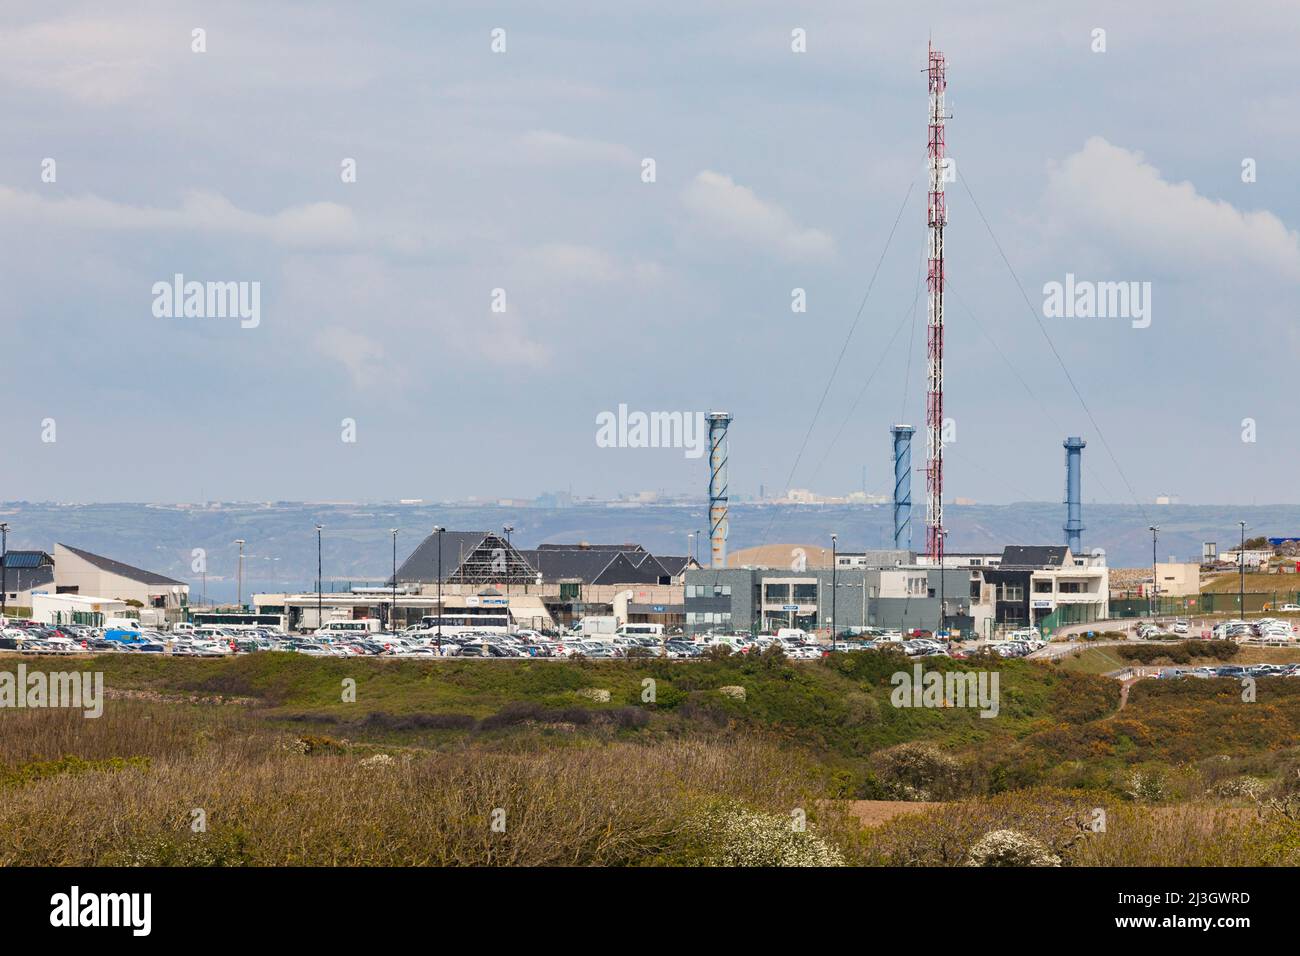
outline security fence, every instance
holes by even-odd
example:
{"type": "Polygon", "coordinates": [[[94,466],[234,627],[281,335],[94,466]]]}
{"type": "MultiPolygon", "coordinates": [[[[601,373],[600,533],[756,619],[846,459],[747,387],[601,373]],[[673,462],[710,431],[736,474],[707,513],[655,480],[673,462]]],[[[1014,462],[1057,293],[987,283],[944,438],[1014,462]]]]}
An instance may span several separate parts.
{"type": "MultiPolygon", "coordinates": [[[[1238,592],[1211,592],[1187,596],[1159,597],[1155,602],[1155,613],[1159,616],[1182,616],[1194,614],[1233,613],[1260,613],[1266,611],[1275,611],[1285,604],[1300,604],[1300,592],[1290,591],[1271,591],[1267,592],[1249,591],[1244,594],[1244,610],[1238,592]]],[[[1152,601],[1148,598],[1111,598],[1110,603],[1111,618],[1148,617],[1152,612],[1152,601]]]]}

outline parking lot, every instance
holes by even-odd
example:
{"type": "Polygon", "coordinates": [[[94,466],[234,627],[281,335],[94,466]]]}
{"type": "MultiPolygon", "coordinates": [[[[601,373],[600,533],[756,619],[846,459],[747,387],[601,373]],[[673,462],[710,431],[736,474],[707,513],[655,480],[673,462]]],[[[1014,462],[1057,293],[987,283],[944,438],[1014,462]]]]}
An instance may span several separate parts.
{"type": "MultiPolygon", "coordinates": [[[[113,653],[209,658],[264,652],[289,652],[315,657],[475,658],[486,659],[608,659],[652,657],[686,660],[733,654],[761,654],[775,648],[791,660],[817,660],[832,651],[830,641],[801,633],[757,636],[732,633],[657,636],[616,634],[585,638],[579,634],[522,630],[511,632],[461,630],[443,633],[419,625],[400,632],[375,631],[343,636],[328,629],[309,635],[292,635],[270,627],[201,626],[166,632],[136,627],[49,626],[27,621],[12,621],[0,629],[0,654],[53,655],[113,653]]],[[[929,637],[904,638],[900,633],[880,630],[836,639],[834,651],[855,652],[892,648],[913,657],[938,656],[966,657],[976,649],[929,637]]],[[[1041,641],[1027,637],[991,645],[992,652],[1000,656],[1024,656],[1043,645],[1041,641]]]]}

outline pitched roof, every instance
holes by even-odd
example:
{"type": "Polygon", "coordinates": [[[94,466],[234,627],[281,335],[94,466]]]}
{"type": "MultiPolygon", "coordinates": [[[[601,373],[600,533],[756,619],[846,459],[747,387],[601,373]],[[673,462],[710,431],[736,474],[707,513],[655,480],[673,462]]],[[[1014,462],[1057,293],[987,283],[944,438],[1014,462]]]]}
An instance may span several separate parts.
{"type": "Polygon", "coordinates": [[[672,576],[655,557],[636,545],[633,551],[625,552],[607,547],[592,549],[541,548],[520,553],[541,574],[544,581],[575,579],[587,584],[656,584],[663,577],[672,576]]]}
{"type": "Polygon", "coordinates": [[[1005,546],[1000,563],[1002,567],[1036,567],[1059,566],[1064,564],[1068,548],[1064,545],[1054,546],[1005,546]]]}
{"type": "Polygon", "coordinates": [[[599,585],[606,584],[658,584],[661,577],[668,575],[654,559],[635,562],[632,555],[619,552],[591,583],[599,585]]]}
{"type": "Polygon", "coordinates": [[[668,575],[675,577],[679,576],[684,572],[691,561],[690,556],[666,555],[655,554],[654,558],[668,575]]]}
{"type": "MultiPolygon", "coordinates": [[[[493,532],[479,531],[468,532],[444,531],[441,536],[441,562],[442,580],[466,583],[516,583],[533,580],[537,574],[520,550],[509,545],[504,537],[493,532]]],[[[431,533],[416,548],[397,570],[398,583],[433,583],[438,580],[439,562],[439,534],[431,533]]]]}
{"type": "Polygon", "coordinates": [[[141,583],[155,585],[175,585],[186,586],[184,582],[126,564],[121,562],[60,543],[60,546],[101,570],[141,583]]]}
{"type": "Polygon", "coordinates": [[[429,583],[438,581],[439,557],[439,537],[441,537],[441,569],[444,582],[448,579],[464,561],[484,540],[489,534],[484,531],[471,532],[445,531],[440,536],[434,533],[427,536],[397,569],[397,581],[401,583],[429,583]]]}
{"type": "Polygon", "coordinates": [[[523,556],[542,576],[544,581],[553,581],[561,579],[578,579],[591,585],[618,557],[620,553],[601,550],[538,549],[522,551],[523,556]]]}

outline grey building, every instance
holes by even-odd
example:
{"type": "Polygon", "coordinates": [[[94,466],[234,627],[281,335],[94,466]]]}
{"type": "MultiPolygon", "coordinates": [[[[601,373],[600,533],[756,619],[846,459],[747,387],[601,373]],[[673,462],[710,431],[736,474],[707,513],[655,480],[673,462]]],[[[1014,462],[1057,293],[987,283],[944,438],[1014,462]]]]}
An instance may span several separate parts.
{"type": "Polygon", "coordinates": [[[809,631],[831,629],[833,608],[837,632],[855,631],[868,627],[935,630],[939,625],[942,598],[949,628],[971,630],[970,614],[972,575],[968,568],[936,568],[911,565],[890,567],[793,570],[786,568],[695,569],[686,572],[684,605],[686,633],[729,630],[756,633],[794,626],[809,631]]]}

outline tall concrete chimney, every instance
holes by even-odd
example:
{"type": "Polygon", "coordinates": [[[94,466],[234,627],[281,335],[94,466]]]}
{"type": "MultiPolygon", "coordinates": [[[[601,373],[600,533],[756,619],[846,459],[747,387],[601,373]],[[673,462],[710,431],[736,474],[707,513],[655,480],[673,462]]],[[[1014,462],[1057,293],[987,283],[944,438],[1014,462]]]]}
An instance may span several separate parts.
{"type": "Polygon", "coordinates": [[[1078,555],[1082,554],[1081,534],[1084,529],[1081,516],[1081,453],[1086,443],[1081,437],[1069,437],[1062,443],[1066,451],[1066,491],[1067,519],[1064,529],[1067,545],[1073,554],[1078,555]]]}

